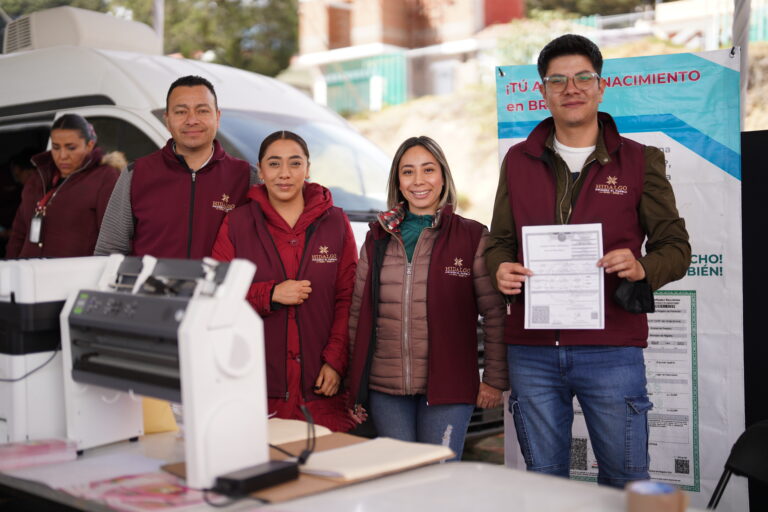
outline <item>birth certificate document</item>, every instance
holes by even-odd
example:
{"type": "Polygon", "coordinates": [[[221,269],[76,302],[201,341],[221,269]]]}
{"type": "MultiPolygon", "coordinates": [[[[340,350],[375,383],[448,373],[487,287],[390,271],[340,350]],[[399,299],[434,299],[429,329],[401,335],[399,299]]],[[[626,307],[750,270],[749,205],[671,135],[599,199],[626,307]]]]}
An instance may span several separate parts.
{"type": "Polygon", "coordinates": [[[526,279],[525,288],[525,329],[604,329],[604,269],[596,265],[603,254],[602,224],[586,224],[539,226],[526,226],[522,228],[524,266],[534,273],[526,279]]]}

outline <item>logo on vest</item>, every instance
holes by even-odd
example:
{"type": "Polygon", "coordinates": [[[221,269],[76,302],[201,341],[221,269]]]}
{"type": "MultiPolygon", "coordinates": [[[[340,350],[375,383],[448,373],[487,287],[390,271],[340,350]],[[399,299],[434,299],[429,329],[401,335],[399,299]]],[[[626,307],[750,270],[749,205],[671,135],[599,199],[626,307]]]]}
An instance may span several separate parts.
{"type": "Polygon", "coordinates": [[[329,253],[329,249],[328,246],[321,245],[318,249],[319,253],[317,254],[313,254],[311,257],[312,262],[317,263],[335,263],[338,259],[336,253],[329,253]]]}
{"type": "Polygon", "coordinates": [[[453,266],[446,266],[444,273],[451,276],[466,278],[471,276],[471,269],[463,266],[463,258],[454,258],[454,262],[453,266]]]}
{"type": "Polygon", "coordinates": [[[608,176],[605,184],[595,184],[595,191],[602,194],[617,195],[624,195],[628,193],[628,186],[618,184],[618,178],[615,176],[608,176]]]}
{"type": "Polygon", "coordinates": [[[235,204],[229,202],[230,196],[226,194],[222,194],[220,201],[212,201],[212,207],[217,210],[227,213],[235,208],[235,204]]]}

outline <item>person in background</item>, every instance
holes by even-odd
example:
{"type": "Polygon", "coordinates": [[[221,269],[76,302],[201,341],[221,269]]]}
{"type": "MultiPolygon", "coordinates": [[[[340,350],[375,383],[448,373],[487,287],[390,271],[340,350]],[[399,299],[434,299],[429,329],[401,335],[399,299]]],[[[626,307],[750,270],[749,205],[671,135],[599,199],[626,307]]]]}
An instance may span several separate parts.
{"type": "Polygon", "coordinates": [[[539,54],[538,69],[543,85],[541,91],[551,115],[535,127],[526,140],[510,148],[502,165],[491,227],[491,242],[485,256],[496,288],[511,299],[505,327],[511,389],[509,408],[513,414],[518,439],[528,470],[569,477],[574,395],[578,398],[598,463],[598,483],[623,488],[627,482],[649,478],[647,412],[653,407],[647,395],[643,348],[647,346],[648,326],[645,314],[654,308],[653,290],[684,276],[692,254],[683,218],[679,217],[672,188],[665,175],[665,159],[660,150],[620,136],[612,116],[597,111],[607,83],[600,77],[603,61],[599,47],[583,36],[568,34],[550,41],[539,54]],[[602,223],[604,255],[593,263],[605,270],[604,285],[605,329],[525,329],[522,289],[533,271],[523,266],[522,226],[579,224],[602,223]],[[640,253],[644,242],[646,254],[640,253]]]}
{"type": "Polygon", "coordinates": [[[255,310],[263,319],[266,351],[268,408],[270,415],[288,419],[305,419],[300,407],[306,406],[315,422],[334,431],[348,431],[356,425],[348,415],[342,389],[342,380],[348,365],[348,317],[357,259],[355,240],[349,221],[341,209],[334,206],[330,190],[309,181],[310,157],[306,141],[291,131],[278,131],[266,137],[260,146],[258,173],[263,183],[250,188],[247,203],[237,208],[225,218],[213,248],[213,257],[221,261],[243,258],[256,263],[256,273],[247,298],[255,310]]]}
{"type": "Polygon", "coordinates": [[[51,150],[31,157],[36,171],[29,174],[23,189],[21,202],[14,219],[6,251],[7,258],[71,257],[92,255],[109,198],[121,170],[125,165],[125,160],[121,153],[111,153],[105,156],[100,148],[96,147],[97,138],[92,126],[82,117],[76,114],[65,114],[54,121],[51,130],[51,150]]]}
{"type": "Polygon", "coordinates": [[[388,185],[388,211],[379,213],[368,234],[359,260],[350,318],[350,337],[353,345],[350,375],[350,389],[355,407],[352,415],[361,422],[366,416],[363,405],[367,403],[378,435],[404,440],[447,445],[460,459],[469,422],[475,406],[486,408],[500,406],[503,391],[508,388],[505,348],[502,342],[503,300],[493,288],[482,256],[488,239],[488,230],[478,222],[461,217],[453,211],[457,196],[448,164],[441,148],[428,136],[408,138],[397,150],[391,168],[388,185]],[[481,383],[479,376],[477,324],[479,314],[484,316],[485,367],[481,383]]]}
{"type": "Polygon", "coordinates": [[[11,231],[11,227],[21,200],[22,191],[27,179],[35,172],[35,168],[31,161],[32,157],[41,151],[28,148],[12,156],[5,166],[0,166],[0,258],[5,258],[5,250],[11,231]]]}
{"type": "Polygon", "coordinates": [[[14,181],[19,184],[22,188],[35,171],[35,167],[32,161],[32,157],[39,152],[32,149],[27,149],[12,157],[9,163],[9,170],[14,181]]]}
{"type": "Polygon", "coordinates": [[[249,185],[256,180],[255,170],[247,162],[228,155],[216,138],[221,116],[214,87],[207,79],[197,76],[184,76],[172,83],[167,94],[164,121],[172,137],[162,149],[136,160],[120,178],[110,200],[95,251],[98,256],[116,253],[140,256],[149,255],[160,258],[181,258],[198,259],[209,255],[222,220],[225,214],[244,202],[249,185]]]}

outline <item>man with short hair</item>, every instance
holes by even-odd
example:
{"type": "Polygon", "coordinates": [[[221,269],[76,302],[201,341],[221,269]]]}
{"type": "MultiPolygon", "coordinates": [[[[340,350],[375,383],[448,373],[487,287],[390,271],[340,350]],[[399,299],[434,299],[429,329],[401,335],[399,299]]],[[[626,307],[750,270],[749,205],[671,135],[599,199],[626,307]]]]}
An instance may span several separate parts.
{"type": "Polygon", "coordinates": [[[601,77],[602,55],[596,45],[582,36],[564,35],[548,43],[540,54],[537,67],[543,83],[541,92],[552,115],[535,127],[526,140],[510,148],[502,164],[491,229],[491,243],[486,251],[487,266],[498,290],[507,296],[509,306],[505,330],[511,386],[510,404],[521,449],[528,470],[568,477],[574,395],[580,402],[598,465],[598,483],[622,488],[628,481],[649,478],[647,412],[653,407],[647,396],[643,348],[647,346],[648,327],[645,313],[653,311],[653,291],[684,276],[690,260],[690,247],[683,219],[678,214],[672,189],[665,175],[665,161],[661,151],[620,136],[612,117],[597,110],[606,85],[601,77]],[[604,255],[595,263],[605,271],[605,328],[601,330],[525,330],[521,291],[532,271],[522,266],[521,230],[523,226],[593,223],[602,223],[604,255]],[[645,240],[646,254],[640,252],[645,240]]]}
{"type": "Polygon", "coordinates": [[[120,177],[111,196],[102,224],[95,251],[96,256],[117,253],[160,257],[197,259],[210,255],[217,232],[225,214],[245,201],[248,187],[257,180],[255,169],[247,162],[228,155],[216,139],[221,114],[213,85],[205,78],[190,75],[177,79],[168,90],[164,120],[172,137],[162,149],[136,160],[120,177]]]}

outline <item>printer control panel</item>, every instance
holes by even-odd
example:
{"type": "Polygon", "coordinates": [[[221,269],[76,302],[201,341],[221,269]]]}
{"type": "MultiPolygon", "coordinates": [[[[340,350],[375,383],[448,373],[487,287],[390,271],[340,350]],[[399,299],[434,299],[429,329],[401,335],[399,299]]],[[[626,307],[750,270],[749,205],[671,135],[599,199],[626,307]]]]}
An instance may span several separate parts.
{"type": "Polygon", "coordinates": [[[80,291],[70,314],[70,322],[80,327],[106,328],[123,330],[150,335],[161,335],[175,338],[176,332],[184,316],[189,298],[145,296],[121,293],[84,290],[80,291]]]}

